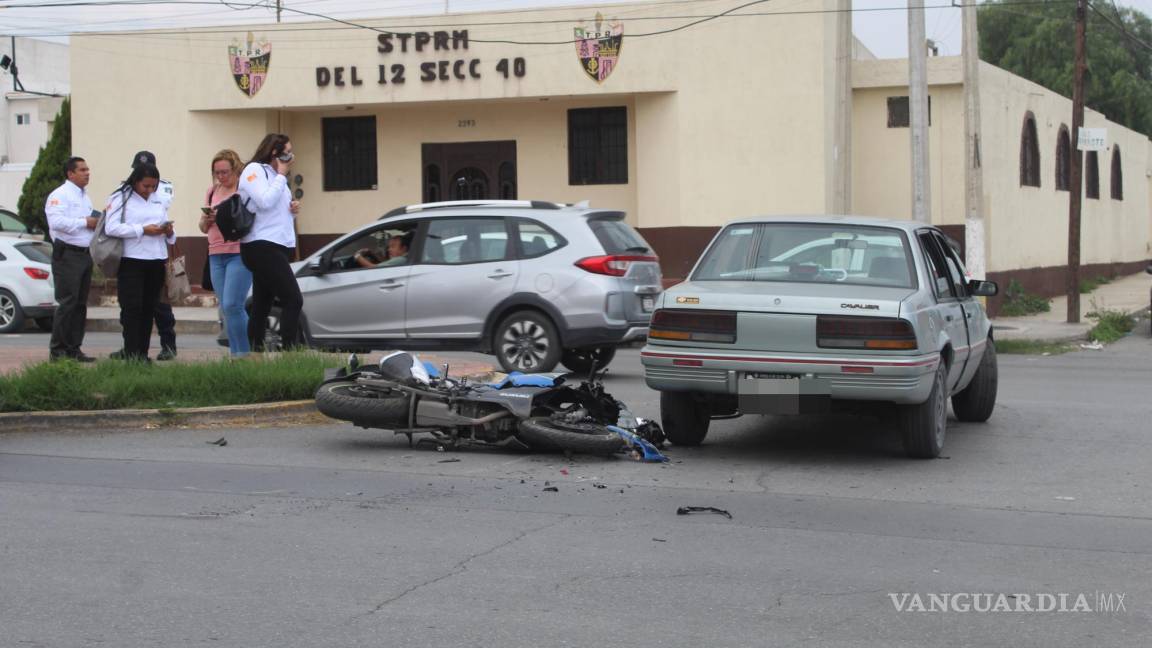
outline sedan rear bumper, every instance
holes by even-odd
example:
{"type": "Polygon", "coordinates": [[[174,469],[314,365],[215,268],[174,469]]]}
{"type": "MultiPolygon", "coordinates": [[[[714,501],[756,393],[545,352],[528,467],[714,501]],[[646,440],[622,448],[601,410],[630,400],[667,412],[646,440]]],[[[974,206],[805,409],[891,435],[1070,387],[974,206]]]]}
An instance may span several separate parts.
{"type": "Polygon", "coordinates": [[[689,350],[649,344],[642,349],[641,358],[648,386],[659,391],[686,391],[717,394],[739,395],[748,391],[753,382],[801,379],[807,385],[816,385],[834,400],[886,401],[903,404],[916,404],[926,401],[931,391],[935,372],[940,359],[937,354],[891,357],[840,355],[766,354],[732,352],[721,350],[689,350]]]}

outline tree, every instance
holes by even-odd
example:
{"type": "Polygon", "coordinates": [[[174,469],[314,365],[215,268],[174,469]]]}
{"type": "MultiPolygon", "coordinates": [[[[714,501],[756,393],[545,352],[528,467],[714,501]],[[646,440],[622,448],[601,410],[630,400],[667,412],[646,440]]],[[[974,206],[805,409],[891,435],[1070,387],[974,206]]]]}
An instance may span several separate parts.
{"type": "MultiPolygon", "coordinates": [[[[1087,106],[1105,115],[1108,119],[1145,134],[1152,134],[1152,20],[1140,11],[1099,2],[1089,10],[1087,25],[1087,71],[1085,77],[1085,100],[1087,106]]],[[[1023,3],[1016,0],[990,0],[981,5],[978,14],[981,59],[1068,97],[1072,94],[1075,31],[1074,22],[1075,4],[1064,0],[1045,0],[1039,3],[1023,3]]]]}
{"type": "Polygon", "coordinates": [[[38,226],[43,232],[49,232],[44,208],[48,195],[65,181],[66,177],[64,166],[71,153],[70,98],[65,98],[53,126],[52,134],[45,146],[41,147],[37,160],[24,184],[17,206],[20,218],[27,224],[38,226]]]}

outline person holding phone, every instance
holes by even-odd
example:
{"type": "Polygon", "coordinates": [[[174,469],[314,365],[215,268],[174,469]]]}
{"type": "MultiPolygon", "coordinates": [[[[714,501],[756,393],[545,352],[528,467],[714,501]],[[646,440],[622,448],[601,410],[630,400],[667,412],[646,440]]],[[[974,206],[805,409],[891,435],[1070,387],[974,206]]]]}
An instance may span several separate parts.
{"type": "Polygon", "coordinates": [[[240,241],[240,252],[243,263],[253,274],[252,309],[248,323],[248,335],[252,350],[263,351],[268,317],[274,300],[280,307],[280,337],[285,350],[301,344],[299,323],[303,300],[295,276],[289,264],[296,244],[294,221],[300,204],[293,199],[286,179],[294,160],[293,146],[287,135],[272,133],[266,135],[241,173],[238,189],[241,198],[252,206],[255,216],[253,227],[240,241]]]}
{"type": "Polygon", "coordinates": [[[160,181],[159,171],[153,164],[142,163],[136,166],[131,174],[109,198],[105,228],[108,235],[124,239],[124,249],[117,276],[117,295],[121,310],[124,344],[122,358],[128,360],[147,361],[155,309],[164,288],[165,268],[168,256],[168,245],[174,244],[176,239],[163,202],[156,194],[160,181]]]}
{"type": "Polygon", "coordinates": [[[199,228],[208,237],[208,262],[213,288],[219,299],[229,346],[230,356],[235,359],[246,357],[251,351],[247,332],[248,316],[245,307],[245,300],[253,282],[253,275],[242,262],[240,243],[235,241],[226,241],[215,223],[216,207],[238,191],[239,178],[243,164],[238,154],[229,148],[217,153],[212,159],[211,168],[213,183],[205,198],[206,205],[202,207],[199,228]]]}

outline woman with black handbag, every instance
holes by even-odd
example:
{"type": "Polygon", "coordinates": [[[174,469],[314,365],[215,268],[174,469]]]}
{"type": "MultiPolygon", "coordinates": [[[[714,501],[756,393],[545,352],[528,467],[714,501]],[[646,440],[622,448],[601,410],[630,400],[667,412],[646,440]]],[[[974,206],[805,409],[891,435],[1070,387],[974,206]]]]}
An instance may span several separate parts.
{"type": "Polygon", "coordinates": [[[242,262],[253,274],[253,301],[248,326],[248,335],[252,350],[264,351],[267,319],[274,301],[278,302],[281,310],[280,321],[281,343],[286,350],[301,344],[299,324],[302,298],[295,276],[289,264],[296,244],[294,220],[300,204],[292,198],[287,179],[294,157],[292,144],[286,135],[273,133],[265,136],[241,174],[239,185],[240,200],[252,206],[255,216],[251,230],[239,240],[242,262]]]}
{"type": "Polygon", "coordinates": [[[165,205],[156,194],[161,175],[153,164],[140,164],[112,195],[106,208],[108,214],[117,216],[107,218],[105,229],[108,235],[124,239],[124,246],[117,276],[117,295],[121,310],[124,344],[123,359],[147,361],[155,307],[164,288],[168,251],[167,246],[176,243],[172,222],[167,220],[165,205]]]}
{"type": "Polygon", "coordinates": [[[245,310],[245,301],[254,278],[242,261],[239,242],[225,240],[215,222],[218,206],[237,192],[240,174],[243,164],[235,151],[224,149],[214,156],[211,165],[213,184],[207,193],[198,228],[208,237],[208,256],[205,273],[218,296],[231,357],[235,359],[246,357],[250,351],[248,336],[248,316],[245,310]]]}

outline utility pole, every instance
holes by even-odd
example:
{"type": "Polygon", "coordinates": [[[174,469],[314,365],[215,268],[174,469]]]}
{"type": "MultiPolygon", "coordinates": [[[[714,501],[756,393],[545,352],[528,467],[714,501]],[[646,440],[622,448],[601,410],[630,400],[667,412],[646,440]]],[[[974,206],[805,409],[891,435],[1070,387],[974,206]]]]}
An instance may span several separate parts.
{"type": "Polygon", "coordinates": [[[827,209],[834,214],[848,214],[852,212],[852,62],[852,47],[853,37],[851,27],[852,11],[852,0],[837,0],[834,86],[832,123],[831,176],[826,186],[831,190],[827,209]]]}
{"type": "Polygon", "coordinates": [[[1079,268],[1080,264],[1082,183],[1082,154],[1079,148],[1079,131],[1083,125],[1084,113],[1084,74],[1086,66],[1086,18],[1087,4],[1086,0],[1077,0],[1075,19],[1075,54],[1073,88],[1072,144],[1073,150],[1071,157],[1069,203],[1068,265],[1066,290],[1067,300],[1067,323],[1076,323],[1080,321],[1079,268]]]}
{"type": "Polygon", "coordinates": [[[987,270],[986,261],[985,225],[984,219],[980,133],[979,57],[978,46],[977,9],[974,1],[963,6],[962,11],[963,47],[965,122],[965,180],[966,184],[965,203],[965,237],[966,267],[974,279],[985,279],[987,270]]]}
{"type": "Polygon", "coordinates": [[[910,91],[909,102],[911,147],[912,199],[913,219],[928,224],[931,219],[931,203],[928,164],[929,143],[928,138],[928,104],[926,70],[927,54],[925,30],[924,5],[923,0],[908,0],[909,65],[909,79],[910,91]]]}
{"type": "Polygon", "coordinates": [[[281,22],[281,16],[282,0],[276,0],[276,22],[279,23],[281,22]]]}

